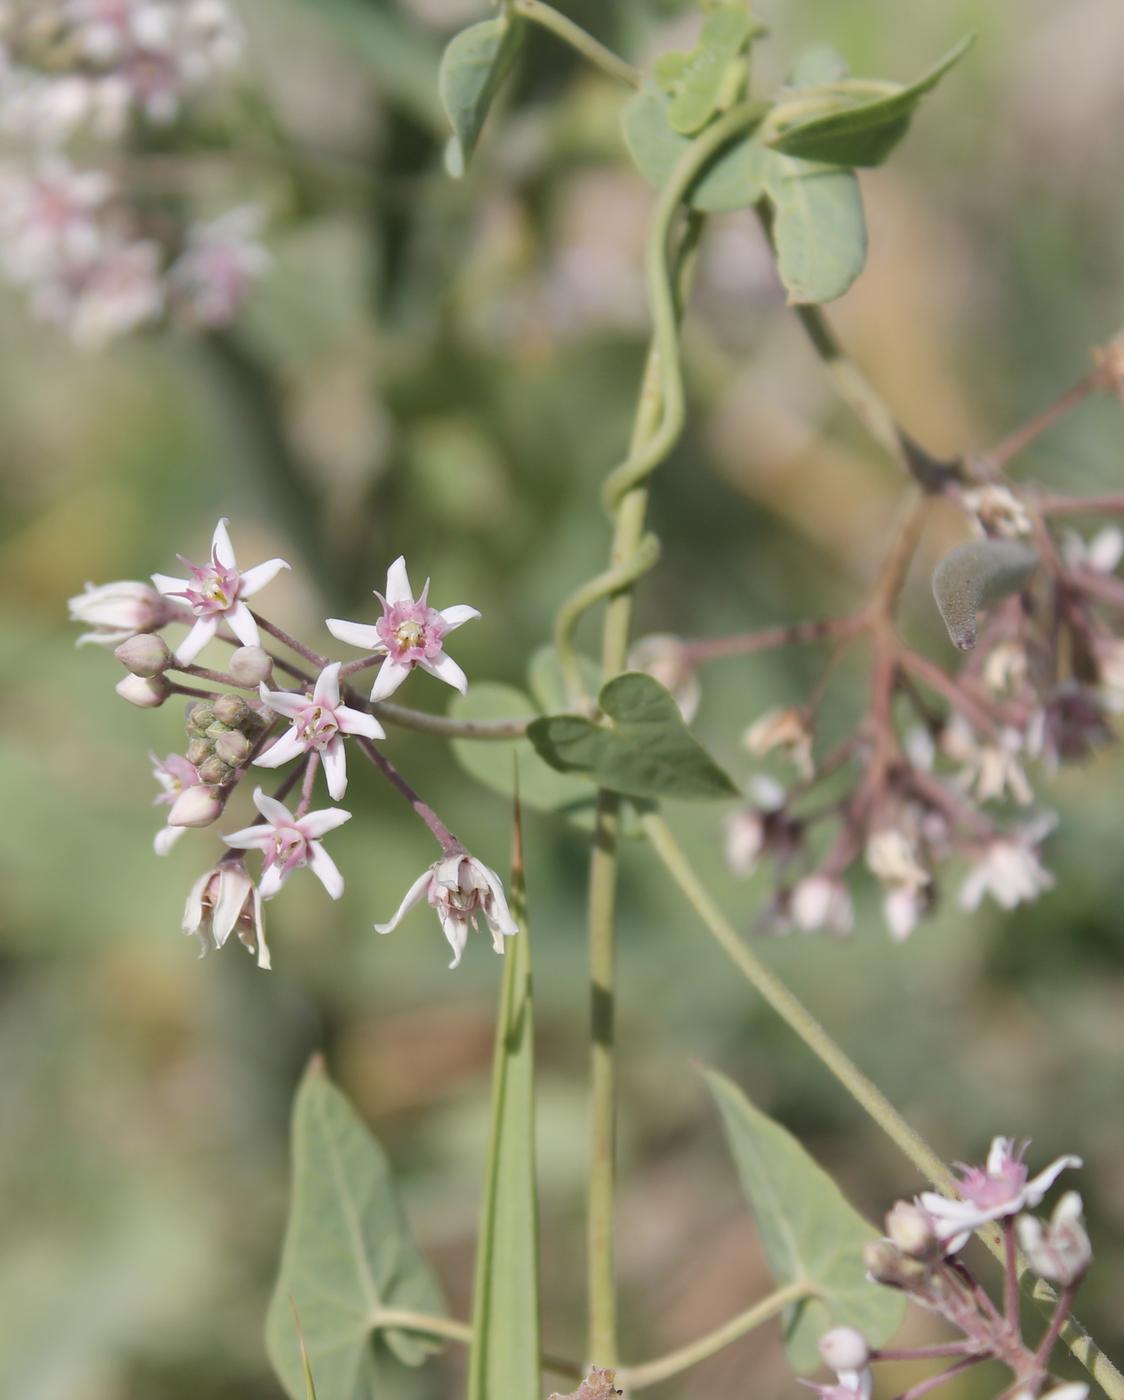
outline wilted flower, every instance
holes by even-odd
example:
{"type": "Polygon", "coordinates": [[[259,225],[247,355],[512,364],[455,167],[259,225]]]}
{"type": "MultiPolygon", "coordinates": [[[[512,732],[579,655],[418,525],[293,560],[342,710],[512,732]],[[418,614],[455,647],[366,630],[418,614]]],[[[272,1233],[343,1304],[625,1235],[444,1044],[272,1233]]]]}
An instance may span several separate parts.
{"type": "Polygon", "coordinates": [[[983,846],[960,890],[959,901],[963,909],[973,911],[978,908],[985,894],[990,894],[1002,908],[1011,909],[1023,902],[1033,902],[1042,893],[1052,888],[1055,882],[1052,874],[1041,865],[1037,847],[1053,824],[1052,817],[1045,817],[1018,833],[992,839],[983,846]]]}
{"type": "Polygon", "coordinates": [[[327,786],[333,801],[342,798],[347,787],[346,762],[342,735],[363,735],[370,739],[385,739],[385,731],[373,716],[341,704],[339,681],[340,663],[333,663],[323,669],[317,678],[312,696],[268,690],[263,683],[260,687],[261,700],[274,711],[291,719],[292,727],[254,760],[256,765],[275,768],[306,752],[319,752],[322,758],[327,786]]]}
{"type": "Polygon", "coordinates": [[[259,646],[260,640],[257,625],[245,601],[269,583],[281,569],[290,568],[284,560],[275,558],[244,571],[238,569],[227,529],[228,521],[224,518],[217,523],[213,536],[210,562],[202,567],[178,556],[191,572],[190,580],[154,573],[153,580],[162,595],[185,598],[198,619],[175,653],[180,665],[189,665],[215,635],[221,622],[225,621],[240,641],[247,646],[259,646]]]}
{"type": "Polygon", "coordinates": [[[995,695],[1008,695],[1020,690],[1027,681],[1029,673],[1029,663],[1025,645],[1012,639],[999,643],[991,649],[985,660],[983,670],[983,680],[988,689],[995,695]]]}
{"type": "Polygon", "coordinates": [[[443,639],[448,632],[479,616],[478,610],[467,605],[456,605],[439,611],[428,606],[428,579],[418,600],[413,597],[404,557],[400,556],[388,569],[385,595],[375,593],[383,607],[383,615],[373,626],[334,618],[326,620],[328,629],[338,639],[372,653],[385,653],[386,657],[377,674],[371,692],[372,702],[389,698],[417,665],[464,693],[468,686],[463,670],[445,653],[443,639]]]}
{"type": "Polygon", "coordinates": [[[502,883],[497,875],[480,861],[464,852],[455,852],[432,864],[410,887],[392,919],[384,924],[375,924],[376,931],[383,935],[392,931],[408,911],[424,897],[436,911],[443,931],[454,953],[450,968],[458,967],[466,944],[469,927],[478,928],[478,916],[483,916],[492,935],[493,947],[497,953],[503,953],[503,938],[518,933],[518,927],[509,910],[502,883]]]}
{"type": "Polygon", "coordinates": [[[930,902],[931,874],[921,862],[917,844],[903,828],[895,826],[884,828],[871,834],[867,841],[865,855],[867,865],[884,887],[883,914],[892,937],[899,942],[910,936],[930,902]]]}
{"type": "Polygon", "coordinates": [[[766,712],[748,728],[743,736],[743,743],[753,756],[762,757],[777,748],[783,749],[803,778],[809,779],[815,774],[812,753],[812,734],[805,711],[797,708],[775,708],[766,712]]]}
{"type": "Polygon", "coordinates": [[[783,861],[796,852],[801,842],[801,825],[785,812],[785,789],[766,775],[755,775],[748,786],[754,805],[740,808],[729,814],[725,824],[725,852],[727,864],[734,875],[747,877],[753,873],[761,856],[772,855],[783,861]]]}
{"type": "Polygon", "coordinates": [[[343,893],[343,878],[318,838],[349,820],[352,814],[339,808],[324,809],[295,818],[282,803],[266,795],[260,787],[254,790],[253,801],[264,821],[222,837],[227,844],[239,849],[259,849],[264,855],[260,893],[265,900],[274,896],[294,869],[308,865],[334,900],[343,893]]]}
{"type": "Polygon", "coordinates": [[[239,939],[250,951],[256,953],[258,967],[267,970],[272,966],[264,934],[261,895],[248,874],[243,859],[226,858],[196,881],[188,894],[183,917],[183,932],[197,936],[202,944],[202,955],[211,948],[222,948],[233,931],[239,939]]]}
{"type": "Polygon", "coordinates": [[[852,930],[854,922],[853,904],[847,887],[840,879],[820,874],[813,874],[800,881],[791,892],[790,911],[798,930],[808,932],[823,928],[838,934],[846,934],[852,930]]]}
{"type": "Polygon", "coordinates": [[[670,692],[675,699],[685,723],[690,724],[697,714],[701,698],[701,685],[696,671],[683,660],[684,645],[681,639],[671,634],[653,634],[638,639],[632,646],[628,654],[628,666],[652,676],[670,692]]]}
{"type": "Polygon", "coordinates": [[[1034,1178],[1030,1178],[1023,1159],[1028,1143],[1017,1145],[1012,1138],[996,1137],[993,1141],[984,1167],[957,1165],[962,1179],[957,1183],[961,1199],[953,1199],[934,1192],[923,1192],[918,1201],[932,1219],[938,1236],[949,1252],[953,1252],[966,1243],[972,1231],[989,1222],[1013,1216],[1028,1208],[1036,1208],[1063,1169],[1082,1166],[1082,1159],[1071,1154],[1060,1156],[1034,1178]]]}
{"type": "Polygon", "coordinates": [[[1027,749],[1053,772],[1061,762],[1083,760],[1114,738],[1105,714],[1110,704],[1090,688],[1073,681],[1067,681],[1056,687],[1043,705],[1032,717],[1027,727],[1027,749]]]}
{"type": "Polygon", "coordinates": [[[1070,569],[1085,569],[1106,575],[1114,573],[1124,557],[1124,533],[1116,525],[1108,525],[1101,528],[1088,542],[1074,530],[1067,530],[1062,537],[1062,552],[1065,562],[1070,569]]]}
{"type": "Polygon", "coordinates": [[[148,632],[164,625],[169,619],[171,608],[150,584],[138,581],[123,580],[99,586],[87,582],[84,592],[68,600],[69,618],[93,629],[77,638],[77,645],[92,643],[116,646],[138,633],[148,632]]]}
{"type": "Polygon", "coordinates": [[[212,222],[195,224],[188,230],[184,250],[168,271],[168,289],[174,306],[192,325],[210,329],[229,324],[245,300],[252,285],[270,266],[271,256],[258,239],[263,220],[262,209],[253,205],[243,205],[229,211],[212,222]]]}
{"type": "Polygon", "coordinates": [[[1041,1278],[1066,1286],[1074,1284],[1084,1276],[1092,1261],[1092,1248],[1082,1217],[1082,1199],[1076,1191],[1064,1193],[1057,1203],[1050,1220],[1045,1226],[1038,1218],[1028,1215],[1019,1216],[1016,1223],[1020,1245],[1035,1273],[1041,1278]]]}
{"type": "Polygon", "coordinates": [[[953,714],[942,732],[942,749],[949,758],[964,765],[958,780],[965,789],[973,791],[977,801],[984,802],[1002,799],[1008,795],[1021,805],[1029,805],[1035,797],[1019,760],[1024,744],[1023,736],[1015,729],[1008,727],[1001,729],[994,741],[981,742],[970,725],[961,716],[953,714]]]}
{"type": "Polygon", "coordinates": [[[1016,539],[1030,535],[1032,528],[1032,523],[1028,512],[1022,502],[1005,486],[988,485],[964,491],[960,497],[965,509],[974,515],[977,534],[1006,539],[1016,539]]]}

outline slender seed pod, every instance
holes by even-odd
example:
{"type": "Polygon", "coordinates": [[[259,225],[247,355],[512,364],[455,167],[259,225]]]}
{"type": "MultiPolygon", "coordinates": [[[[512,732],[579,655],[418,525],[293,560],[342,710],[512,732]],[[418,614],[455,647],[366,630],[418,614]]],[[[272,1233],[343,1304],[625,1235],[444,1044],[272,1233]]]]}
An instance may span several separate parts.
{"type": "Polygon", "coordinates": [[[936,566],[932,581],[933,594],[952,641],[960,650],[971,650],[977,641],[977,615],[979,611],[1021,591],[1026,584],[1037,562],[1036,554],[1025,545],[1011,540],[985,539],[966,542],[952,551],[936,566]]]}

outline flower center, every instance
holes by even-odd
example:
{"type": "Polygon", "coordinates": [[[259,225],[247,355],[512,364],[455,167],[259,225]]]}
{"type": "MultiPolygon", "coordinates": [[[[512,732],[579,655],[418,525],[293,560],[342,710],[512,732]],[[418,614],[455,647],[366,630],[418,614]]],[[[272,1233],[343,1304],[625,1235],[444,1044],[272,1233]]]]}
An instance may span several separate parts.
{"type": "Polygon", "coordinates": [[[993,1174],[975,1167],[966,1173],[960,1185],[961,1194],[974,1205],[982,1209],[993,1209],[1015,1199],[1026,1184],[1028,1173],[1026,1166],[1016,1159],[1009,1159],[999,1173],[993,1174]]]}
{"type": "Polygon", "coordinates": [[[274,828],[271,848],[266,850],[263,864],[265,868],[279,864],[286,873],[308,861],[308,840],[301,831],[294,826],[279,826],[274,828]]]}
{"type": "Polygon", "coordinates": [[[421,601],[406,601],[389,607],[375,625],[380,639],[393,659],[400,662],[416,662],[435,659],[441,652],[445,625],[440,613],[421,601]]]}
{"type": "Polygon", "coordinates": [[[402,623],[395,629],[395,635],[400,645],[404,648],[416,647],[422,645],[425,634],[425,626],[418,621],[410,620],[402,623]]]}
{"type": "Polygon", "coordinates": [[[317,703],[307,708],[301,713],[296,722],[299,736],[307,746],[319,749],[325,747],[337,733],[339,727],[333,710],[317,703]]]}

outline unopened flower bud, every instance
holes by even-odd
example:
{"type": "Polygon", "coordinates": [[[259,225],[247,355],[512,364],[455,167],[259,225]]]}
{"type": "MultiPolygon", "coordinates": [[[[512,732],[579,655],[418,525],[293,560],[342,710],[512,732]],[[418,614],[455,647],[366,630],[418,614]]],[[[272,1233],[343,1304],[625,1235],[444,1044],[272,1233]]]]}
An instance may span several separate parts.
{"type": "Polygon", "coordinates": [[[208,702],[197,702],[187,708],[186,725],[189,734],[195,736],[204,736],[207,729],[214,721],[213,709],[208,702]]]}
{"type": "Polygon", "coordinates": [[[204,732],[206,736],[213,742],[221,735],[226,733],[231,732],[231,726],[216,718],[211,724],[209,724],[204,732]]]}
{"type": "Polygon", "coordinates": [[[248,760],[253,748],[251,741],[242,733],[234,731],[218,736],[214,743],[214,754],[224,763],[236,768],[244,766],[248,760]]]}
{"type": "Polygon", "coordinates": [[[1060,1197],[1049,1222],[1045,1225],[1034,1216],[1021,1215],[1016,1222],[1020,1244],[1035,1274],[1048,1281],[1068,1286],[1082,1279],[1092,1262],[1092,1247],[1082,1219],[1082,1203],[1079,1193],[1071,1191],[1060,1197]]]}
{"type": "Polygon", "coordinates": [[[861,1332],[851,1326],[836,1326],[821,1336],[818,1344],[820,1353],[826,1365],[838,1373],[860,1371],[868,1364],[870,1353],[869,1343],[861,1332]]]}
{"type": "Polygon", "coordinates": [[[130,674],[115,686],[116,693],[131,704],[143,708],[157,707],[163,704],[170,692],[168,684],[162,676],[148,678],[137,675],[130,674]]]}
{"type": "Polygon", "coordinates": [[[224,694],[217,698],[212,707],[216,720],[234,728],[240,727],[250,711],[245,701],[236,695],[224,694]]]}
{"type": "Polygon", "coordinates": [[[172,659],[172,654],[161,637],[152,633],[134,635],[115,648],[114,654],[132,674],[145,678],[151,678],[163,673],[172,659]]]}
{"type": "Polygon", "coordinates": [[[196,784],[185,789],[174,802],[168,817],[168,825],[186,827],[203,827],[211,824],[221,815],[223,804],[215,790],[211,787],[201,784],[196,784]]]}
{"type": "Polygon", "coordinates": [[[230,782],[234,775],[234,768],[219,757],[216,751],[201,764],[198,769],[199,777],[204,784],[216,786],[222,786],[230,782]]]}
{"type": "Polygon", "coordinates": [[[887,1215],[885,1222],[887,1234],[891,1242],[905,1254],[916,1259],[933,1259],[940,1253],[940,1245],[931,1218],[923,1208],[910,1201],[901,1200],[894,1205],[887,1215]]]}
{"type": "Polygon", "coordinates": [[[208,739],[201,737],[195,737],[190,740],[187,746],[186,753],[187,761],[197,767],[208,759],[215,750],[208,739]]]}
{"type": "Polygon", "coordinates": [[[864,1266],[870,1279],[875,1282],[907,1290],[919,1287],[929,1275],[929,1271],[923,1263],[906,1255],[888,1239],[868,1242],[863,1251],[864,1266]]]}
{"type": "Polygon", "coordinates": [[[272,670],[272,661],[264,649],[257,646],[247,646],[236,649],[231,655],[228,667],[230,673],[240,684],[255,687],[269,680],[272,670]]]}

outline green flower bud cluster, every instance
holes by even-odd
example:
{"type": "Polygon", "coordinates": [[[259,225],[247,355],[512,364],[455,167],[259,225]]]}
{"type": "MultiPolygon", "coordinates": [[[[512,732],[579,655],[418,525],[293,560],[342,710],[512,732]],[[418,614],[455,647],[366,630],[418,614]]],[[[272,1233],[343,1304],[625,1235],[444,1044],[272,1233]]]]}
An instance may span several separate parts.
{"type": "Polygon", "coordinates": [[[212,701],[198,701],[188,707],[186,718],[187,745],[186,758],[197,769],[201,783],[212,786],[225,786],[234,780],[239,769],[245,766],[269,722],[237,695],[225,694],[212,701]]]}

